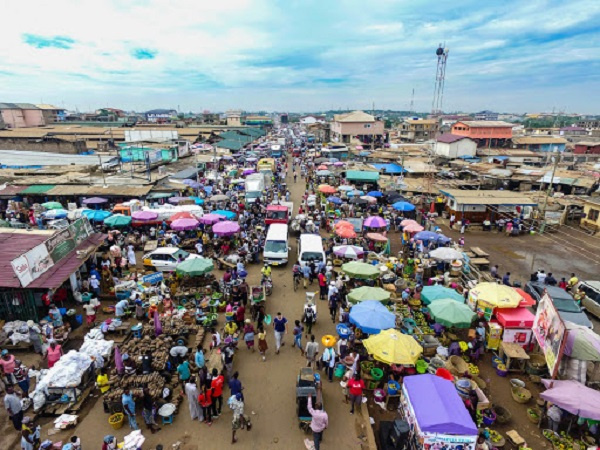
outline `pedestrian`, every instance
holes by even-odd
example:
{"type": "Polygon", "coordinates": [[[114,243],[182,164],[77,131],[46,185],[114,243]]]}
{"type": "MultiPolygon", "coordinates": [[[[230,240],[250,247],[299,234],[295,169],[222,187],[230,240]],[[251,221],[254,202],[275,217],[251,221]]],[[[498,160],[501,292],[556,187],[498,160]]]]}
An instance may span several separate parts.
{"type": "Polygon", "coordinates": [[[248,349],[250,350],[251,349],[254,353],[255,335],[255,330],[250,319],[246,319],[243,331],[244,333],[244,340],[248,349]]]}
{"type": "Polygon", "coordinates": [[[336,292],[332,294],[332,295],[328,297],[328,305],[331,318],[333,323],[337,322],[336,321],[336,314],[338,310],[338,303],[339,295],[337,291],[337,288],[333,287],[336,289],[336,292]]]}
{"type": "Polygon", "coordinates": [[[226,373],[229,378],[233,372],[233,363],[235,351],[234,352],[233,344],[229,344],[224,348],[223,353],[223,359],[226,373]]]}
{"type": "Polygon", "coordinates": [[[324,300],[326,298],[327,294],[327,277],[325,273],[325,270],[321,270],[319,273],[318,278],[318,282],[320,291],[319,296],[320,300],[324,300]]]}
{"type": "Polygon", "coordinates": [[[136,262],[136,258],[134,246],[130,244],[127,249],[127,255],[128,263],[130,268],[135,268],[137,263],[136,262]]]}
{"type": "Polygon", "coordinates": [[[313,308],[313,303],[309,300],[305,306],[304,311],[303,318],[306,325],[306,335],[307,339],[312,332],[312,327],[316,320],[315,312],[313,308]]]}
{"type": "Polygon", "coordinates": [[[302,342],[301,342],[304,329],[299,320],[295,320],[295,326],[293,330],[294,342],[293,346],[299,348],[301,352],[301,355],[304,356],[304,351],[302,347],[302,342]]]}
{"type": "Polygon", "coordinates": [[[145,375],[151,374],[153,371],[153,360],[152,351],[150,350],[146,350],[145,354],[141,357],[142,374],[145,375]]]}
{"type": "Polygon", "coordinates": [[[212,419],[211,415],[212,409],[212,390],[204,385],[203,384],[201,393],[198,397],[198,401],[202,408],[203,412],[204,421],[207,425],[212,426],[212,419]]]}
{"type": "Polygon", "coordinates": [[[12,422],[14,427],[17,431],[21,431],[22,427],[23,413],[21,399],[15,394],[13,385],[7,385],[5,389],[4,404],[6,410],[7,410],[9,417],[12,422]]]}
{"type": "Polygon", "coordinates": [[[351,409],[350,413],[354,414],[355,407],[356,405],[360,406],[362,402],[362,396],[365,386],[364,382],[360,377],[359,373],[354,373],[354,378],[349,380],[347,383],[347,385],[349,392],[351,405],[351,409]]]}
{"type": "Polygon", "coordinates": [[[19,360],[15,360],[15,364],[14,375],[15,380],[23,392],[23,396],[27,397],[29,393],[30,381],[28,372],[28,368],[19,360]]]}
{"type": "Polygon", "coordinates": [[[42,354],[43,352],[42,342],[41,335],[41,329],[31,320],[27,320],[28,331],[31,344],[32,342],[33,348],[35,353],[42,354]]]}
{"type": "Polygon", "coordinates": [[[556,405],[552,404],[547,410],[548,426],[553,432],[558,432],[559,427],[562,419],[562,410],[556,405]]]}
{"type": "Polygon", "coordinates": [[[258,328],[258,346],[259,352],[262,357],[263,362],[266,361],[266,352],[268,349],[268,345],[266,339],[266,332],[261,324],[258,328]]]}
{"type": "Polygon", "coordinates": [[[8,350],[2,350],[1,354],[0,363],[0,370],[4,380],[5,384],[16,384],[14,373],[16,365],[16,361],[15,357],[8,352],[8,350]]]}
{"type": "Polygon", "coordinates": [[[309,395],[307,407],[308,411],[311,415],[312,419],[310,425],[311,429],[313,433],[313,438],[314,446],[315,450],[320,450],[320,443],[322,440],[324,430],[328,427],[328,415],[322,408],[322,404],[317,402],[314,408],[312,406],[312,396],[309,395]]]}
{"type": "Polygon", "coordinates": [[[135,415],[135,402],[129,388],[125,387],[122,396],[122,403],[124,411],[128,419],[130,428],[137,431],[138,427],[135,415]]]}
{"type": "Polygon", "coordinates": [[[319,344],[315,340],[315,336],[311,334],[310,338],[310,342],[307,343],[306,348],[304,353],[306,357],[307,363],[307,367],[312,367],[316,368],[316,358],[319,352],[319,344]]]}
{"type": "Polygon", "coordinates": [[[326,347],[322,355],[321,360],[322,368],[324,369],[328,376],[329,381],[332,382],[333,375],[335,364],[336,355],[333,347],[326,347]]]}
{"type": "Polygon", "coordinates": [[[212,396],[213,401],[212,404],[212,415],[215,419],[221,416],[223,399],[222,394],[224,383],[224,378],[222,374],[220,374],[216,368],[213,368],[212,373],[212,382],[211,380],[212,396]]]}
{"type": "Polygon", "coordinates": [[[191,376],[191,372],[189,366],[189,362],[187,359],[177,366],[177,372],[179,376],[179,379],[181,383],[182,389],[184,389],[186,381],[189,380],[191,376]]]}
{"type": "Polygon", "coordinates": [[[240,380],[239,379],[239,372],[235,372],[232,377],[229,381],[228,385],[230,389],[231,394],[234,395],[238,393],[242,394],[242,399],[243,397],[243,389],[244,389],[240,380]]]}
{"type": "Polygon", "coordinates": [[[245,418],[244,413],[244,404],[243,397],[240,393],[233,395],[229,398],[228,403],[233,412],[232,425],[232,444],[237,443],[236,431],[241,428],[247,427],[249,431],[250,427],[249,421],[245,418]]]}
{"type": "Polygon", "coordinates": [[[58,361],[63,354],[62,347],[58,344],[57,344],[55,340],[51,340],[49,346],[46,350],[46,355],[47,359],[48,369],[51,369],[58,361]]]}
{"type": "Polygon", "coordinates": [[[37,448],[36,441],[37,439],[39,442],[39,430],[34,431],[31,418],[27,416],[22,419],[21,434],[21,450],[33,450],[37,448]],[[38,435],[36,440],[36,434],[38,435]]]}
{"type": "Polygon", "coordinates": [[[507,273],[503,276],[502,281],[503,285],[510,286],[511,286],[510,279],[511,272],[505,272],[507,273]]]}
{"type": "Polygon", "coordinates": [[[283,316],[281,312],[278,312],[276,317],[273,321],[273,325],[274,329],[276,344],[276,354],[279,354],[281,346],[286,344],[282,341],[286,333],[287,335],[287,319],[283,316]]]}
{"type": "MultiPolygon", "coordinates": [[[[153,434],[161,429],[155,422],[155,413],[156,405],[148,387],[146,385],[143,389],[142,406],[142,414],[144,422],[149,430],[153,434]]],[[[133,411],[134,419],[135,422],[135,411],[133,411]]],[[[135,410],[135,403],[133,407],[135,410]]],[[[130,427],[131,425],[131,418],[130,420],[130,427]]],[[[136,424],[136,430],[137,428],[137,422],[136,424]]]]}
{"type": "Polygon", "coordinates": [[[198,369],[202,369],[205,365],[205,358],[203,349],[201,344],[199,344],[196,351],[194,361],[197,368],[198,369]]]}
{"type": "Polygon", "coordinates": [[[198,402],[198,395],[199,395],[195,376],[192,376],[185,385],[185,393],[187,397],[189,405],[189,410],[192,421],[196,419],[203,422],[203,413],[201,408],[198,402]]]}

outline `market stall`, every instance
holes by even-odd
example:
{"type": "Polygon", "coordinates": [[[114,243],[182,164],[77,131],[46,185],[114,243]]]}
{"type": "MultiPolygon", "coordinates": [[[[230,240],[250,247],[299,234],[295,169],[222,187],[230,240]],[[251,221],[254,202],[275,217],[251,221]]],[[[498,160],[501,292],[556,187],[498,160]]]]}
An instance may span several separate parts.
{"type": "Polygon", "coordinates": [[[498,322],[504,329],[502,336],[502,342],[515,343],[522,346],[526,351],[531,351],[533,346],[532,341],[533,333],[532,328],[535,317],[536,316],[527,309],[522,307],[513,309],[498,309],[495,314],[498,322]]]}
{"type": "Polygon", "coordinates": [[[409,376],[404,379],[401,398],[402,414],[410,426],[409,444],[411,449],[421,449],[426,450],[442,448],[460,448],[464,450],[475,450],[478,432],[477,427],[471,418],[453,383],[440,377],[428,374],[409,376]]]}

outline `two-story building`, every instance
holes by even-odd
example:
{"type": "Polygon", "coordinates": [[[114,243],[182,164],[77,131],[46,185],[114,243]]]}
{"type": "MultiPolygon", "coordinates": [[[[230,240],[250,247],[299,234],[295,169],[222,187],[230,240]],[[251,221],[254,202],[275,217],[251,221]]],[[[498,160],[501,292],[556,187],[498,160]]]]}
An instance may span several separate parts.
{"type": "Polygon", "coordinates": [[[477,142],[479,147],[504,147],[512,137],[512,132],[513,124],[501,121],[459,121],[452,125],[451,134],[468,137],[477,142]]]}
{"type": "Polygon", "coordinates": [[[564,127],[560,128],[559,133],[560,136],[583,136],[588,135],[588,131],[584,128],[577,126],[567,126],[569,127],[564,127]]]}
{"type": "Polygon", "coordinates": [[[600,199],[594,198],[584,199],[583,212],[583,216],[581,220],[580,224],[583,228],[588,229],[594,232],[600,231],[600,199]]]}
{"type": "Polygon", "coordinates": [[[338,142],[350,143],[352,138],[356,138],[363,142],[368,143],[375,141],[382,141],[384,132],[384,122],[378,119],[374,116],[361,111],[353,111],[353,112],[342,114],[336,114],[331,125],[331,133],[332,139],[338,142]]]}
{"type": "Polygon", "coordinates": [[[32,104],[26,103],[0,103],[0,122],[3,122],[5,128],[14,128],[37,127],[45,125],[44,117],[41,109],[32,104]]]}
{"type": "Polygon", "coordinates": [[[434,138],[439,128],[439,121],[436,119],[406,119],[400,126],[400,137],[402,142],[415,142],[417,143],[426,141],[434,138]]]}
{"type": "Polygon", "coordinates": [[[497,112],[495,112],[488,110],[483,110],[485,111],[481,111],[474,114],[474,119],[480,121],[498,121],[499,115],[497,112]]]}
{"type": "Polygon", "coordinates": [[[64,122],[66,118],[66,112],[64,108],[59,108],[53,105],[47,104],[38,104],[34,105],[41,110],[44,118],[44,121],[46,125],[54,123],[64,122]]]}

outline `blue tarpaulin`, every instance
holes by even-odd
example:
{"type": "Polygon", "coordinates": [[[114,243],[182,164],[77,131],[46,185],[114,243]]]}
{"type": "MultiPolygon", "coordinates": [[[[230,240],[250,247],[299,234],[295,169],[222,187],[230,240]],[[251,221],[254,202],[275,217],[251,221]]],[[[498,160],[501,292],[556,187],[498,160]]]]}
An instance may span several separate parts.
{"type": "Polygon", "coordinates": [[[390,163],[377,163],[371,165],[377,169],[377,170],[382,171],[382,169],[385,174],[399,174],[404,173],[407,171],[400,166],[401,165],[390,163]]]}

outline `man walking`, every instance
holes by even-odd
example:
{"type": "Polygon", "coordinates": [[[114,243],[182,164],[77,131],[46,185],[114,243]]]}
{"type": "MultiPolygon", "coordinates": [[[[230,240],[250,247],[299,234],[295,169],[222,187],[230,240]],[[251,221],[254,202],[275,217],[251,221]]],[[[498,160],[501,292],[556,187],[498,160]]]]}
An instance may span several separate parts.
{"type": "Polygon", "coordinates": [[[125,388],[122,395],[122,403],[124,411],[127,416],[129,423],[130,428],[133,430],[137,430],[138,428],[135,415],[135,402],[129,388],[125,388]]]}
{"type": "Polygon", "coordinates": [[[315,336],[311,334],[310,338],[310,342],[308,342],[305,351],[307,362],[307,367],[311,367],[316,368],[315,366],[316,358],[319,352],[319,345],[315,341],[315,336]]]}
{"type": "Polygon", "coordinates": [[[277,316],[273,321],[273,325],[275,333],[276,347],[276,354],[279,354],[280,350],[280,347],[284,345],[283,339],[285,334],[287,333],[287,319],[283,316],[281,312],[277,312],[277,316]]]}
{"type": "Polygon", "coordinates": [[[20,432],[22,428],[23,412],[21,403],[21,399],[15,394],[13,385],[6,385],[6,394],[4,398],[4,404],[6,409],[15,429],[20,432]]]}
{"type": "Polygon", "coordinates": [[[312,417],[310,426],[313,433],[313,438],[314,446],[315,450],[320,450],[320,443],[322,439],[323,432],[328,426],[328,416],[326,412],[322,409],[322,405],[320,403],[316,403],[314,409],[312,406],[312,397],[309,395],[307,408],[312,417]]]}

